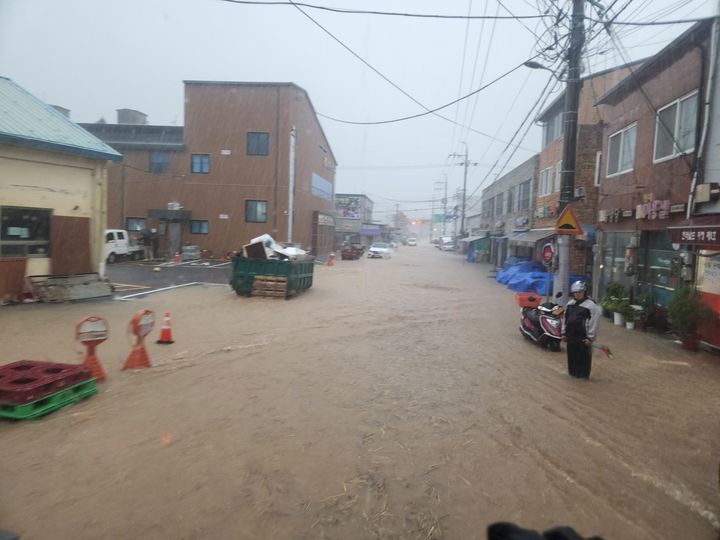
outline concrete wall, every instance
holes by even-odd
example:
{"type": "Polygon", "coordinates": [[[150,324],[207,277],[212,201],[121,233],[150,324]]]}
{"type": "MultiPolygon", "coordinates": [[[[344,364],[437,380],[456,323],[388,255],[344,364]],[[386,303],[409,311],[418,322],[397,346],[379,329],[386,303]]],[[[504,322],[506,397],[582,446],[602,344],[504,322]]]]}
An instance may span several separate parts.
{"type": "MultiPolygon", "coordinates": [[[[106,199],[107,187],[106,162],[64,154],[41,151],[0,144],[0,205],[51,209],[54,216],[82,217],[90,219],[91,259],[93,270],[100,271],[103,258],[104,230],[106,226],[106,199]]],[[[50,257],[28,257],[27,275],[39,275],[52,273],[50,257]]]]}

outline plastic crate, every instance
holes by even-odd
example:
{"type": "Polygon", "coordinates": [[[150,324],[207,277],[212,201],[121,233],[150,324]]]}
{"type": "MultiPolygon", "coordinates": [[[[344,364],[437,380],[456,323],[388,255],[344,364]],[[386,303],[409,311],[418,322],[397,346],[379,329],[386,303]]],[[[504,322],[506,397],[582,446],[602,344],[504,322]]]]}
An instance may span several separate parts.
{"type": "Polygon", "coordinates": [[[539,306],[542,302],[542,295],[532,292],[516,292],[516,301],[519,307],[535,307],[539,306]],[[531,300],[532,297],[535,300],[531,300]]]}
{"type": "Polygon", "coordinates": [[[230,284],[237,294],[251,296],[256,275],[262,278],[277,277],[286,278],[287,282],[284,297],[293,295],[312,286],[314,267],[314,260],[308,260],[299,261],[250,259],[238,254],[232,259],[233,267],[230,284]]]}
{"type": "Polygon", "coordinates": [[[47,395],[92,378],[91,369],[84,365],[58,363],[30,360],[22,360],[9,364],[0,366],[0,403],[20,404],[35,401],[47,395]]]}
{"type": "Polygon", "coordinates": [[[0,404],[0,418],[6,418],[16,420],[32,419],[37,418],[89,396],[97,392],[95,379],[90,379],[45,396],[41,399],[29,403],[19,404],[0,404]]]}

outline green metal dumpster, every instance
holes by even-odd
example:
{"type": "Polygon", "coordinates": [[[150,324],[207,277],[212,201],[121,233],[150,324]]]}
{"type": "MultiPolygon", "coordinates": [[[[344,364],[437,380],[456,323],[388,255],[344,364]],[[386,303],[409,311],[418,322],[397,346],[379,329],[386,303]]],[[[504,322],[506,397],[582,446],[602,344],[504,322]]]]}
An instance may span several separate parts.
{"type": "Polygon", "coordinates": [[[235,255],[232,260],[232,273],[230,284],[238,295],[250,296],[254,295],[265,296],[288,297],[312,286],[314,263],[313,259],[300,261],[282,260],[267,260],[247,258],[241,255],[235,255]]]}

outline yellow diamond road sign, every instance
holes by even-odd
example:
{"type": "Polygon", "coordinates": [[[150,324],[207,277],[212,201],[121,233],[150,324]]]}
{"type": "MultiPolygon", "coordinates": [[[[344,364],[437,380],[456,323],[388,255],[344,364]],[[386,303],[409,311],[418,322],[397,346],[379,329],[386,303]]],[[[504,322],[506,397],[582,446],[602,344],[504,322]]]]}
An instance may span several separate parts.
{"type": "Polygon", "coordinates": [[[555,225],[555,233],[558,234],[583,235],[584,233],[573,211],[570,207],[566,207],[562,212],[558,218],[555,225]]]}

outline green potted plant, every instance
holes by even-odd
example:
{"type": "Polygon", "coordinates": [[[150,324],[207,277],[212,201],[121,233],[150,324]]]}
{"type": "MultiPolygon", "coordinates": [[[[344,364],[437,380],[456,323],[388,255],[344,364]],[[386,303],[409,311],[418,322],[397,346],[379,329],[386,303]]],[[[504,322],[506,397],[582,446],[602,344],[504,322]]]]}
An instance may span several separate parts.
{"type": "Polygon", "coordinates": [[[617,312],[623,316],[625,325],[627,329],[634,329],[635,317],[635,310],[630,303],[629,299],[623,298],[617,305],[617,312]]]}
{"type": "Polygon", "coordinates": [[[699,335],[698,330],[701,323],[713,320],[715,315],[710,307],[701,302],[699,295],[689,284],[681,284],[673,293],[667,306],[669,321],[672,330],[679,335],[682,341],[682,347],[687,350],[699,350],[699,335]]]}
{"type": "Polygon", "coordinates": [[[626,289],[621,283],[609,282],[605,287],[605,293],[600,305],[610,314],[613,316],[615,324],[622,326],[624,321],[619,313],[619,304],[626,295],[626,289]]]}

